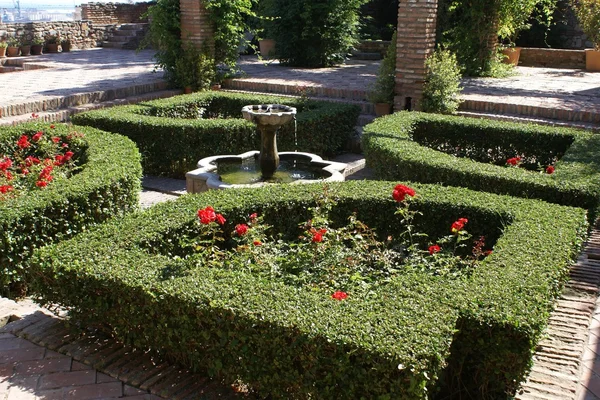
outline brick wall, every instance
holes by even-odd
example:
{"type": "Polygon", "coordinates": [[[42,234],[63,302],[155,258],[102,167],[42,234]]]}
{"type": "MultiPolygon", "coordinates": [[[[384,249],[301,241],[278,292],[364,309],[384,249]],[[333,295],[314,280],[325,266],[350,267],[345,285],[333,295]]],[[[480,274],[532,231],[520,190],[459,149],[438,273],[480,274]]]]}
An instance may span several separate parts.
{"type": "Polygon", "coordinates": [[[405,109],[420,110],[426,70],[426,59],[435,47],[437,8],[438,0],[400,0],[399,5],[397,36],[396,85],[396,94],[394,107],[396,111],[405,109]]]}
{"type": "Polygon", "coordinates": [[[214,33],[209,19],[208,12],[205,7],[203,1],[205,0],[180,0],[181,24],[181,33],[183,41],[188,41],[192,43],[199,49],[206,40],[211,47],[214,47],[213,37],[214,33]]]}
{"type": "Polygon", "coordinates": [[[47,22],[36,22],[18,23],[0,24],[0,37],[24,37],[30,41],[35,37],[39,37],[43,38],[49,35],[59,35],[63,39],[69,39],[74,49],[91,48],[96,47],[100,45],[102,41],[106,39],[112,30],[113,26],[96,26],[92,23],[87,21],[49,21],[47,22]]]}
{"type": "Polygon", "coordinates": [[[390,41],[376,40],[362,40],[356,47],[357,51],[368,53],[380,53],[384,57],[390,44],[390,41]]]}
{"type": "Polygon", "coordinates": [[[135,23],[147,22],[147,18],[143,20],[141,17],[147,10],[151,3],[147,2],[142,3],[129,4],[121,3],[89,3],[81,5],[81,16],[82,20],[87,20],[97,24],[112,24],[135,23]]]}
{"type": "Polygon", "coordinates": [[[545,48],[522,48],[520,53],[519,66],[557,68],[580,69],[585,69],[585,50],[579,50],[549,49],[545,48]]]}

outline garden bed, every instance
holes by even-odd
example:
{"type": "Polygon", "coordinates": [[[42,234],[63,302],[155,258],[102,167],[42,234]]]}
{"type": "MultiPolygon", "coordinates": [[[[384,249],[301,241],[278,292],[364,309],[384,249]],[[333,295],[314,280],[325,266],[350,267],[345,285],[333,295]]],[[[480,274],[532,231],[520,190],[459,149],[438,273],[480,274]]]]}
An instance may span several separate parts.
{"type": "Polygon", "coordinates": [[[198,93],[132,105],[92,111],[73,116],[73,122],[80,125],[88,125],[127,136],[136,142],[142,153],[144,173],[183,178],[187,172],[196,168],[196,164],[201,158],[222,154],[238,154],[260,148],[260,136],[255,125],[242,119],[241,107],[251,104],[284,104],[298,108],[296,135],[293,123],[281,128],[277,136],[278,151],[303,151],[325,156],[331,156],[342,151],[353,134],[360,109],[353,105],[296,98],[220,92],[200,92],[198,93]]]}
{"type": "Polygon", "coordinates": [[[140,155],[134,144],[127,138],[89,128],[75,128],[62,124],[57,125],[30,123],[8,128],[0,128],[0,176],[0,240],[0,294],[19,294],[24,288],[19,284],[24,274],[23,263],[36,248],[71,236],[86,229],[89,225],[102,222],[112,217],[137,208],[141,174],[140,155]],[[65,168],[65,164],[72,164],[70,168],[65,168]]]}
{"type": "MultiPolygon", "coordinates": [[[[230,382],[239,379],[263,394],[270,393],[276,398],[373,398],[420,399],[438,393],[440,397],[502,398],[514,391],[530,365],[531,357],[555,299],[567,278],[568,266],[576,256],[587,227],[584,210],[541,202],[455,188],[417,184],[409,206],[420,213],[414,220],[415,227],[434,238],[450,234],[459,218],[468,218],[468,230],[474,237],[485,236],[494,249],[471,274],[460,277],[408,271],[369,291],[348,292],[347,298],[332,296],[330,291],[293,285],[252,273],[249,269],[231,270],[215,267],[184,268],[186,242],[202,229],[196,212],[210,206],[225,216],[224,231],[233,232],[255,212],[288,240],[298,237],[298,224],[308,219],[316,198],[324,192],[321,184],[298,186],[275,186],[252,190],[218,191],[182,198],[112,222],[70,240],[38,250],[31,264],[36,292],[47,301],[70,307],[72,317],[87,326],[107,323],[117,337],[142,349],[152,348],[173,359],[230,382]]],[[[330,211],[331,226],[342,224],[354,212],[383,238],[398,236],[405,230],[392,195],[394,182],[349,182],[329,185],[329,195],[337,201],[330,211]]]]}
{"type": "Polygon", "coordinates": [[[363,135],[363,146],[368,166],[374,170],[379,179],[403,179],[429,183],[437,183],[514,196],[540,199],[554,203],[585,208],[591,211],[591,221],[596,216],[600,198],[600,136],[573,129],[548,127],[529,124],[511,123],[461,117],[430,114],[401,112],[378,120],[365,127],[363,135]],[[520,166],[506,165],[517,160],[520,166]]]}

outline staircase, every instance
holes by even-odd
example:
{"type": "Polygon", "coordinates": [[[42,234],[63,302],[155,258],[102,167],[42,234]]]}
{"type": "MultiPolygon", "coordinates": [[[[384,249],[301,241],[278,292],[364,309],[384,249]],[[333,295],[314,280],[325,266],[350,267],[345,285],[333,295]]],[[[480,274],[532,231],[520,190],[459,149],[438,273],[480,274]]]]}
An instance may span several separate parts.
{"type": "Polygon", "coordinates": [[[110,37],[102,43],[102,47],[108,48],[125,49],[133,50],[137,49],[148,30],[148,23],[128,23],[124,24],[118,25],[116,29],[112,32],[110,37]]]}

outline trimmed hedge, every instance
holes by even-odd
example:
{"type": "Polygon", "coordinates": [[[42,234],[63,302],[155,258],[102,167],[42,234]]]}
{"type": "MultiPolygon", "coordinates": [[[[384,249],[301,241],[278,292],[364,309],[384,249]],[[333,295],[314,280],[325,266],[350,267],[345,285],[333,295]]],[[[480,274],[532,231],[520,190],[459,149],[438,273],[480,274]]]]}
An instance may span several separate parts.
{"type": "MultiPolygon", "coordinates": [[[[227,232],[256,210],[285,235],[297,235],[298,224],[310,215],[308,209],[322,189],[321,184],[272,186],[251,190],[212,191],[199,195],[188,195],[102,226],[72,240],[38,250],[31,264],[33,287],[45,301],[69,306],[73,317],[85,324],[108,323],[117,337],[140,348],[158,349],[162,354],[230,382],[239,379],[276,398],[348,398],[423,399],[433,393],[458,398],[503,398],[514,392],[525,373],[554,301],[567,277],[569,263],[576,257],[588,224],[583,209],[456,188],[414,184],[417,195],[411,203],[424,214],[415,221],[417,227],[437,237],[448,234],[451,223],[461,216],[469,218],[468,232],[493,238],[494,250],[468,278],[458,279],[414,273],[402,274],[365,297],[357,295],[340,302],[330,299],[331,294],[290,286],[245,272],[205,268],[183,269],[183,260],[168,255],[180,237],[200,231],[195,211],[210,205],[227,218],[227,232]]],[[[385,236],[398,234],[402,229],[391,194],[395,183],[371,181],[328,185],[338,202],[332,213],[334,222],[341,222],[357,210],[359,218],[385,236]]]]}
{"type": "Polygon", "coordinates": [[[241,118],[241,110],[244,105],[256,104],[280,103],[298,108],[296,138],[294,134],[294,124],[288,124],[279,131],[277,138],[279,151],[293,151],[297,149],[325,156],[330,156],[341,152],[353,134],[360,111],[358,106],[338,103],[259,95],[221,92],[200,92],[196,93],[132,105],[92,111],[73,116],[73,122],[80,125],[86,125],[125,135],[135,141],[143,155],[143,166],[145,174],[164,175],[181,178],[187,172],[196,168],[196,164],[201,158],[222,154],[238,154],[260,148],[260,136],[254,124],[241,118]],[[198,119],[199,111],[204,110],[204,118],[198,119]]]}
{"type": "Polygon", "coordinates": [[[35,248],[70,237],[77,233],[85,230],[90,224],[99,223],[138,207],[141,174],[140,155],[134,143],[124,137],[89,128],[74,128],[58,123],[52,130],[48,124],[30,123],[8,128],[0,128],[0,156],[10,153],[10,149],[23,133],[34,133],[41,130],[54,136],[65,137],[74,130],[84,134],[85,145],[76,151],[75,159],[81,169],[69,178],[56,178],[47,188],[0,201],[0,278],[1,294],[5,295],[12,290],[19,294],[21,289],[18,284],[23,274],[23,263],[31,254],[35,248]]]}
{"type": "Polygon", "coordinates": [[[401,112],[375,121],[364,128],[362,141],[367,163],[380,179],[408,179],[421,182],[465,187],[476,190],[544,200],[555,203],[589,209],[592,216],[596,216],[600,198],[600,136],[573,129],[549,127],[535,125],[412,112],[401,112]],[[521,168],[504,167],[506,159],[524,154],[524,164],[532,170],[538,162],[542,168],[555,163],[555,172],[551,175],[521,168]]]}

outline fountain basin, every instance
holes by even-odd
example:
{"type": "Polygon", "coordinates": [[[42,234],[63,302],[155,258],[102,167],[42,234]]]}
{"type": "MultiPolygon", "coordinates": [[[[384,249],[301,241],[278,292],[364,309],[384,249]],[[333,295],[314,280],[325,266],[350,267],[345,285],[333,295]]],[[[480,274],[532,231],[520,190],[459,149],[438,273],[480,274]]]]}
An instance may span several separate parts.
{"type": "Polygon", "coordinates": [[[239,155],[223,155],[208,157],[201,160],[197,163],[198,169],[186,173],[186,185],[188,193],[198,193],[210,190],[217,190],[247,187],[258,187],[269,184],[287,183],[294,184],[303,183],[345,181],[344,172],[348,164],[324,160],[315,154],[299,152],[280,152],[281,166],[270,179],[263,179],[260,172],[258,151],[250,151],[239,155]],[[240,183],[240,174],[247,183],[240,183]],[[220,175],[218,171],[222,171],[224,176],[220,175]],[[227,181],[231,177],[231,181],[227,181]]]}
{"type": "Polygon", "coordinates": [[[259,126],[282,126],[292,121],[295,117],[297,112],[295,108],[278,104],[264,104],[262,105],[250,105],[242,107],[242,114],[245,119],[258,125],[259,126]]]}

